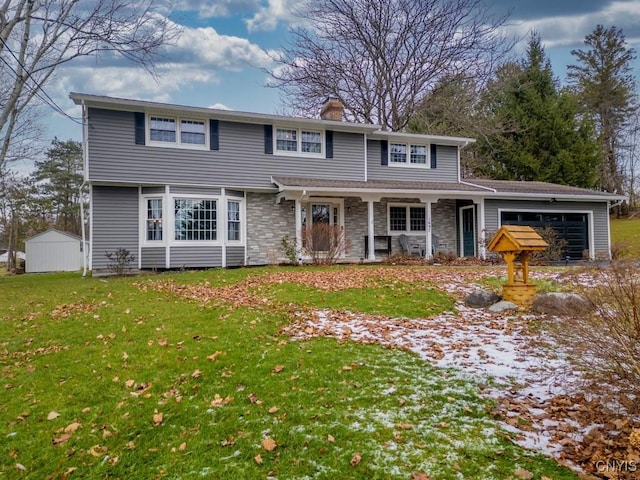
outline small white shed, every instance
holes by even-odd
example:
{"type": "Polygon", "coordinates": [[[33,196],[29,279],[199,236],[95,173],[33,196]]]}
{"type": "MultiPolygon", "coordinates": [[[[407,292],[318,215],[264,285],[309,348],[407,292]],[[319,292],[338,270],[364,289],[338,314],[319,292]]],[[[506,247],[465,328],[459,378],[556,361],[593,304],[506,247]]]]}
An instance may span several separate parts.
{"type": "Polygon", "coordinates": [[[81,237],[70,233],[58,231],[59,230],[51,229],[29,238],[25,242],[25,252],[26,256],[25,269],[27,273],[42,272],[67,271],[77,271],[83,269],[83,255],[86,250],[83,246],[81,237]]]}

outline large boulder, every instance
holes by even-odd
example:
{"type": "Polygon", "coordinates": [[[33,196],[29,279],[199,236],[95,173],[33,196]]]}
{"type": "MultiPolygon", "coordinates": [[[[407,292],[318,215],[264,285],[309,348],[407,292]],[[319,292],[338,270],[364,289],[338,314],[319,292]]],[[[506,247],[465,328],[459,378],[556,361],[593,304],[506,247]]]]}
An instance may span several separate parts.
{"type": "Polygon", "coordinates": [[[500,313],[506,311],[515,311],[519,310],[519,306],[511,302],[502,300],[490,306],[488,310],[494,313],[500,313]]]}
{"type": "Polygon", "coordinates": [[[470,294],[465,298],[465,305],[475,308],[484,308],[489,306],[501,300],[500,296],[491,291],[486,290],[482,289],[478,289],[470,294]]]}
{"type": "Polygon", "coordinates": [[[532,311],[536,313],[552,315],[566,316],[571,315],[579,315],[592,309],[591,304],[587,299],[580,295],[573,293],[554,292],[537,295],[532,306],[532,311]]]}

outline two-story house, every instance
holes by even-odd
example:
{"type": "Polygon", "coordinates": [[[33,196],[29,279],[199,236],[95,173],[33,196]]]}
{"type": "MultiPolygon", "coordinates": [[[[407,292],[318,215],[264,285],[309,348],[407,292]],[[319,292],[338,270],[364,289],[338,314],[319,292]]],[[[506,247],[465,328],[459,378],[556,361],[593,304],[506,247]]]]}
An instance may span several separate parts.
{"type": "Polygon", "coordinates": [[[84,176],[90,188],[90,269],[105,269],[109,263],[105,253],[125,248],[135,255],[138,268],[225,267],[273,263],[283,260],[281,241],[285,235],[302,245],[304,229],[317,224],[339,226],[348,240],[348,248],[342,254],[346,260],[375,259],[383,254],[401,252],[401,236],[427,258],[438,250],[462,256],[484,256],[485,237],[504,224],[552,225],[568,243],[567,253],[575,259],[610,251],[609,206],[623,196],[546,183],[482,180],[464,181],[460,173],[460,150],[475,140],[466,138],[386,132],[377,125],[342,122],[342,104],[331,98],[323,105],[320,120],[166,104],[77,93],[70,97],[83,108],[85,160],[84,176]]]}

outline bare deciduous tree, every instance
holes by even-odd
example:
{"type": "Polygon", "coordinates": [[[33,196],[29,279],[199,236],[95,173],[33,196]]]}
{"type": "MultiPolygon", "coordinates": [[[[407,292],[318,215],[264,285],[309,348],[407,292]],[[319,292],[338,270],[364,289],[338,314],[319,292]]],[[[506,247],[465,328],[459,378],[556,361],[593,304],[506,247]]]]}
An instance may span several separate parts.
{"type": "Polygon", "coordinates": [[[174,24],[167,19],[163,1],[149,0],[130,1],[124,0],[3,0],[0,6],[0,169],[12,157],[11,150],[19,144],[20,128],[24,128],[23,116],[30,106],[40,103],[54,104],[43,89],[52,79],[58,67],[79,57],[117,55],[152,72],[154,58],[164,45],[174,40],[178,32],[174,24]]]}
{"type": "Polygon", "coordinates": [[[345,106],[345,114],[354,121],[378,123],[386,129],[396,131],[404,129],[416,107],[434,86],[445,79],[466,77],[481,82],[513,45],[501,32],[507,17],[493,17],[483,0],[315,0],[304,2],[294,13],[303,19],[305,25],[292,30],[292,40],[277,59],[277,66],[270,71],[274,85],[282,89],[287,107],[303,114],[316,113],[322,100],[329,95],[337,97],[345,106]]]}

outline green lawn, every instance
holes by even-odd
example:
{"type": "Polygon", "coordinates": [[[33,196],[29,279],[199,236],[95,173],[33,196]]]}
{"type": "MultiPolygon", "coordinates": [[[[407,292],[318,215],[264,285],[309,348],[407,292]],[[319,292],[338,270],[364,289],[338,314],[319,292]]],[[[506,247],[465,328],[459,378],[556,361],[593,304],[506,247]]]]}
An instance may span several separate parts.
{"type": "Polygon", "coordinates": [[[640,219],[612,219],[610,223],[612,248],[615,254],[617,250],[621,251],[623,258],[640,258],[640,219]]]}
{"type": "MultiPolygon", "coordinates": [[[[492,418],[488,401],[478,396],[478,386],[448,371],[436,370],[408,352],[323,338],[302,342],[278,334],[291,321],[295,308],[349,308],[379,315],[394,312],[428,314],[452,309],[452,298],[426,285],[383,280],[364,286],[332,292],[288,282],[263,285],[261,276],[294,271],[312,274],[328,270],[263,268],[167,274],[153,277],[109,278],[82,278],[77,274],[25,275],[0,278],[0,367],[3,373],[0,388],[0,478],[237,479],[241,478],[408,479],[414,474],[429,474],[431,479],[501,479],[512,477],[518,467],[534,472],[535,478],[574,479],[578,477],[551,460],[514,446],[492,418]],[[422,305],[415,300],[421,291],[429,300],[422,305]],[[233,285],[247,285],[245,295],[233,285]],[[210,292],[212,300],[205,304],[201,299],[210,292]]],[[[366,271],[351,267],[354,278],[366,271]]],[[[329,269],[330,275],[347,269],[329,269]]]]}

